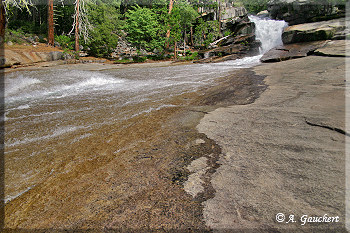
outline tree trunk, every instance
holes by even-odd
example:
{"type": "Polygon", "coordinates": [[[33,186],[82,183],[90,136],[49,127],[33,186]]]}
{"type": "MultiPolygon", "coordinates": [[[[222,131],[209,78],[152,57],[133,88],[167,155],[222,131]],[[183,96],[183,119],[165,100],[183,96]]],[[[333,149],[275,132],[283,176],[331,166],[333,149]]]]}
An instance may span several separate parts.
{"type": "MultiPolygon", "coordinates": [[[[168,25],[168,29],[166,35],[166,46],[165,46],[167,50],[169,48],[169,44],[170,32],[170,25],[168,25]]],[[[169,9],[168,14],[170,17],[171,12],[172,12],[174,0],[169,0],[169,9]]]]}
{"type": "Polygon", "coordinates": [[[5,40],[5,28],[6,24],[5,9],[4,2],[5,1],[1,0],[0,11],[0,45],[3,45],[5,40]]]}
{"type": "Polygon", "coordinates": [[[185,49],[186,45],[186,29],[185,27],[184,36],[184,51],[183,55],[186,56],[186,47],[185,49]]]}
{"type": "Polygon", "coordinates": [[[219,10],[218,17],[219,29],[219,33],[221,36],[221,3],[219,0],[219,6],[218,4],[219,10]]]}
{"type": "Polygon", "coordinates": [[[193,35],[193,26],[191,26],[190,29],[190,36],[191,46],[194,46],[193,35]]]}
{"type": "Polygon", "coordinates": [[[175,40],[174,47],[174,58],[176,61],[177,57],[177,43],[175,40]]]}
{"type": "Polygon", "coordinates": [[[53,0],[48,0],[48,41],[49,45],[54,46],[54,26],[53,9],[53,0]]]}
{"type": "Polygon", "coordinates": [[[79,47],[79,0],[77,0],[76,5],[76,18],[75,33],[75,51],[78,52],[79,52],[80,48],[79,47]]]}

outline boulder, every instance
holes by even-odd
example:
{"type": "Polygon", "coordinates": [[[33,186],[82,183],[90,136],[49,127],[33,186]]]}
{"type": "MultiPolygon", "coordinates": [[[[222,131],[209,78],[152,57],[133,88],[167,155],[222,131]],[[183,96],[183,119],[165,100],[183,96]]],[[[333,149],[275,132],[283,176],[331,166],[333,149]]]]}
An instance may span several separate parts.
{"type": "Polygon", "coordinates": [[[269,12],[266,10],[262,11],[261,11],[257,13],[257,16],[264,18],[269,17],[269,12]]]}
{"type": "Polygon", "coordinates": [[[319,48],[323,47],[328,42],[324,41],[314,41],[316,42],[311,42],[299,43],[284,45],[276,47],[272,49],[263,55],[263,56],[260,60],[265,63],[270,62],[278,62],[296,58],[305,57],[319,48]]]}
{"type": "Polygon", "coordinates": [[[227,6],[222,7],[221,12],[222,12],[221,16],[221,20],[224,20],[234,18],[246,16],[248,13],[248,11],[243,7],[232,7],[231,5],[227,5],[227,6]]]}
{"type": "Polygon", "coordinates": [[[240,55],[255,55],[259,52],[259,48],[260,44],[259,42],[255,40],[255,35],[253,34],[249,34],[251,35],[245,35],[234,37],[229,37],[221,41],[220,41],[219,45],[222,46],[213,49],[201,51],[197,54],[203,58],[217,57],[221,57],[234,54],[240,55]]]}
{"type": "Polygon", "coordinates": [[[255,24],[250,21],[247,15],[239,17],[237,17],[233,18],[228,21],[224,22],[222,26],[223,30],[227,30],[226,29],[230,30],[231,33],[235,35],[244,35],[254,33],[255,29],[255,24]]]}
{"type": "Polygon", "coordinates": [[[344,39],[349,35],[349,31],[346,27],[345,22],[345,18],[337,19],[326,21],[311,23],[302,24],[290,26],[285,29],[282,35],[282,40],[284,44],[296,43],[303,42],[323,40],[334,39],[344,39]]]}
{"type": "Polygon", "coordinates": [[[325,0],[270,0],[268,3],[268,10],[271,18],[285,21],[289,23],[289,25],[301,24],[305,23],[321,21],[328,20],[345,16],[345,5],[338,5],[332,4],[325,0]]]}

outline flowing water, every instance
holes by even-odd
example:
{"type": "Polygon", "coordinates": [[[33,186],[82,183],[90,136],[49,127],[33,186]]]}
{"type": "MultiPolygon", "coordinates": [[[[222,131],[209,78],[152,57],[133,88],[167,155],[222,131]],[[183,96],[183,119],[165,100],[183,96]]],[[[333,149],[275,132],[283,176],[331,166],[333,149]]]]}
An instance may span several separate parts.
{"type": "Polygon", "coordinates": [[[250,21],[255,23],[256,27],[256,39],[261,41],[262,42],[260,50],[260,53],[263,54],[275,47],[283,44],[281,34],[282,36],[283,30],[284,28],[288,26],[286,22],[284,21],[273,20],[266,18],[262,19],[256,16],[249,16],[250,21]]]}
{"type": "MultiPolygon", "coordinates": [[[[34,187],[51,175],[55,173],[68,158],[75,162],[91,159],[96,155],[87,152],[80,146],[80,151],[76,151],[77,145],[97,141],[101,142],[107,136],[123,127],[123,122],[134,117],[164,108],[175,108],[178,103],[173,101],[174,97],[187,93],[194,92],[206,86],[215,85],[215,80],[233,72],[237,69],[249,67],[259,64],[260,55],[237,60],[213,64],[199,64],[146,68],[107,69],[91,71],[83,69],[78,66],[58,66],[53,68],[31,71],[21,71],[5,74],[5,81],[5,173],[5,202],[10,201],[34,187]],[[74,159],[69,155],[74,153],[74,159]]],[[[258,34],[262,25],[273,23],[265,20],[260,24],[259,18],[251,17],[257,24],[258,37],[263,43],[262,51],[269,49],[263,45],[266,38],[280,31],[258,34]]],[[[280,37],[268,43],[270,48],[279,43],[280,37]]],[[[271,25],[262,30],[271,30],[271,25]]],[[[119,148],[116,153],[124,148],[119,148]]]]}

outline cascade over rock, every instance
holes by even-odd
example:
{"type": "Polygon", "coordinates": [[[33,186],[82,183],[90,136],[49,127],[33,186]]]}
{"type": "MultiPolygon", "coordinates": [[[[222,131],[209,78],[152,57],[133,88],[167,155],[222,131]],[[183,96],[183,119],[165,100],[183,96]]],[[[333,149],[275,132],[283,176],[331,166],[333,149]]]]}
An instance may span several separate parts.
{"type": "Polygon", "coordinates": [[[345,44],[348,44],[346,38],[349,38],[350,32],[348,28],[346,28],[346,19],[344,18],[326,21],[295,25],[285,28],[285,29],[282,35],[283,45],[276,47],[265,53],[261,60],[263,62],[276,62],[296,58],[308,56],[309,54],[313,54],[327,56],[345,56],[345,44]],[[330,51],[330,45],[331,47],[333,51],[330,51]]]}
{"type": "Polygon", "coordinates": [[[289,25],[301,24],[306,23],[319,21],[328,20],[345,16],[345,6],[336,6],[333,4],[326,3],[326,1],[320,0],[270,0],[268,3],[268,10],[271,18],[285,21],[289,23],[289,25]]]}
{"type": "Polygon", "coordinates": [[[267,19],[263,19],[256,16],[248,16],[250,26],[254,29],[252,33],[230,36],[221,39],[217,44],[222,46],[213,49],[199,52],[199,55],[206,59],[206,60],[200,62],[212,62],[214,57],[216,62],[223,61],[230,59],[237,59],[242,58],[248,56],[253,56],[263,54],[272,48],[277,46],[282,45],[282,41],[281,36],[283,29],[287,26],[286,22],[267,19]]]}

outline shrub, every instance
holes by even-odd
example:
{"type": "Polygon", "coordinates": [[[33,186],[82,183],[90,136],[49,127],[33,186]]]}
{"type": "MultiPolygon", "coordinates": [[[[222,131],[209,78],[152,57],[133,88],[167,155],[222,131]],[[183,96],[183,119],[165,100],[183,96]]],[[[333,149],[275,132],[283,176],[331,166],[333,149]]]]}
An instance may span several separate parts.
{"type": "Polygon", "coordinates": [[[59,36],[55,36],[55,41],[57,41],[63,49],[68,49],[73,50],[74,46],[74,42],[75,43],[73,39],[72,38],[65,35],[61,35],[59,36]]]}
{"type": "Polygon", "coordinates": [[[145,62],[147,59],[146,57],[140,56],[134,56],[132,57],[134,62],[139,63],[145,62]]]}

